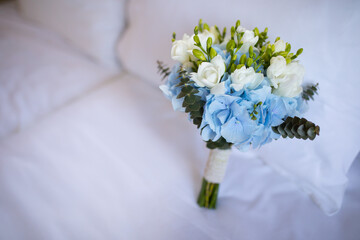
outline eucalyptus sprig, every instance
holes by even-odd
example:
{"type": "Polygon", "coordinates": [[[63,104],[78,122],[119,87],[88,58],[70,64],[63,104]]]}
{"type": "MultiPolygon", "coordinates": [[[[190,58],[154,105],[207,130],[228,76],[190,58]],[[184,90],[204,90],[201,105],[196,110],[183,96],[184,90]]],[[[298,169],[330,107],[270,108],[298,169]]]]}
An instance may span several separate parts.
{"type": "Polygon", "coordinates": [[[165,65],[162,61],[157,60],[157,64],[158,72],[162,77],[162,80],[166,78],[170,73],[170,68],[165,65]]]}
{"type": "Polygon", "coordinates": [[[312,84],[306,85],[303,89],[302,97],[305,101],[314,100],[314,95],[317,94],[318,94],[318,89],[319,83],[316,84],[312,84]]]}
{"type": "Polygon", "coordinates": [[[201,98],[200,96],[196,95],[199,91],[194,86],[194,81],[190,80],[190,78],[188,74],[184,69],[180,69],[178,73],[179,75],[178,79],[181,81],[176,86],[181,88],[181,92],[177,95],[177,99],[185,98],[181,106],[185,108],[185,112],[190,114],[190,119],[192,119],[194,125],[196,125],[198,129],[201,125],[203,112],[203,107],[205,103],[201,98]]]}

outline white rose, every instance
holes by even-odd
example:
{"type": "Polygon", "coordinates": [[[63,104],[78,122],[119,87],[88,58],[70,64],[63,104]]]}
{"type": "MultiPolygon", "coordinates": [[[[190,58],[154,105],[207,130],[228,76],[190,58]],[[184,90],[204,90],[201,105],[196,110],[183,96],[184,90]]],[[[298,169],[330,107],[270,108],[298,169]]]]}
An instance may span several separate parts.
{"type": "Polygon", "coordinates": [[[231,79],[232,83],[230,86],[234,88],[237,92],[245,87],[249,89],[255,89],[262,82],[264,77],[263,74],[259,73],[255,73],[253,67],[247,68],[244,66],[239,69],[236,69],[231,75],[231,79]]]}
{"type": "Polygon", "coordinates": [[[195,81],[196,84],[200,87],[205,87],[211,88],[218,84],[220,82],[221,78],[225,72],[225,63],[223,59],[220,55],[218,55],[212,59],[211,62],[202,62],[199,67],[197,73],[191,73],[191,79],[195,81]]]}
{"type": "Polygon", "coordinates": [[[277,52],[285,51],[286,47],[286,43],[282,40],[279,40],[274,43],[275,48],[275,52],[274,50],[275,54],[277,52]]]}
{"type": "Polygon", "coordinates": [[[245,29],[244,27],[240,26],[239,26],[236,31],[240,33],[243,32],[244,32],[243,36],[241,39],[241,40],[243,43],[242,48],[241,46],[240,51],[243,53],[247,53],[249,50],[250,46],[254,46],[258,41],[259,37],[257,35],[255,38],[255,34],[253,31],[245,29]]]}
{"type": "Polygon", "coordinates": [[[292,62],[287,65],[285,58],[281,56],[276,56],[278,57],[273,57],[270,61],[270,65],[267,71],[267,75],[270,80],[271,84],[275,89],[273,91],[274,94],[285,97],[294,97],[298,95],[303,91],[301,86],[304,76],[305,72],[304,67],[297,62],[292,62]]]}
{"type": "Polygon", "coordinates": [[[173,42],[171,52],[171,58],[176,61],[179,61],[180,63],[184,63],[188,62],[191,55],[192,50],[194,47],[194,43],[193,39],[186,34],[184,34],[182,40],[177,40],[173,42]]]}

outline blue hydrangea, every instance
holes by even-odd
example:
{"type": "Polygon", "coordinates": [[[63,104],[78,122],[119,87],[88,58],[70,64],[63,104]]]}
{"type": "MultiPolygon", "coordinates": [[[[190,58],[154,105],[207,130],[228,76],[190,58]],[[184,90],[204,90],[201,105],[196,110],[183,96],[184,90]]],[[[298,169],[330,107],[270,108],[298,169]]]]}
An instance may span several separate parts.
{"type": "Polygon", "coordinates": [[[271,89],[266,80],[256,89],[252,90],[244,89],[239,92],[235,92],[230,89],[226,89],[231,93],[220,95],[215,95],[211,94],[207,96],[201,127],[201,135],[204,141],[210,140],[214,141],[218,140],[221,136],[225,138],[227,142],[233,143],[239,149],[244,151],[249,149],[250,146],[257,148],[269,142],[273,139],[281,137],[272,131],[271,127],[281,124],[287,116],[294,116],[300,113],[303,108],[301,99],[297,98],[289,98],[281,97],[271,94],[271,89]],[[256,108],[256,119],[252,119],[250,115],[254,110],[254,105],[259,104],[259,101],[263,103],[256,108]]]}

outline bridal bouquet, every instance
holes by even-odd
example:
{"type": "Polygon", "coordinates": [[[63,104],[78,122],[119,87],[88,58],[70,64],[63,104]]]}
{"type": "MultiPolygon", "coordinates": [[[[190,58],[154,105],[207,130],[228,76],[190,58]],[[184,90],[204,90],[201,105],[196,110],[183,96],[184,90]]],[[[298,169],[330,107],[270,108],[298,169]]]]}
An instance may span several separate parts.
{"type": "Polygon", "coordinates": [[[268,41],[267,28],[261,33],[257,27],[253,30],[247,30],[237,21],[235,25],[231,27],[229,33],[225,28],[221,32],[217,26],[210,27],[200,20],[192,36],[184,34],[182,39],[176,40],[176,33],[173,34],[171,57],[177,62],[171,70],[158,61],[158,67],[163,77],[167,79],[165,84],[159,87],[172,103],[174,109],[188,113],[191,121],[199,128],[202,139],[206,142],[206,146],[211,149],[204,176],[198,202],[201,207],[215,208],[220,184],[224,176],[228,159],[233,146],[241,151],[246,151],[251,148],[258,148],[277,138],[284,137],[313,140],[319,134],[320,128],[312,122],[300,117],[307,107],[306,101],[312,99],[317,92],[318,85],[312,85],[302,86],[305,69],[297,60],[303,49],[298,49],[295,54],[291,52],[291,45],[277,37],[274,43],[268,41]]]}

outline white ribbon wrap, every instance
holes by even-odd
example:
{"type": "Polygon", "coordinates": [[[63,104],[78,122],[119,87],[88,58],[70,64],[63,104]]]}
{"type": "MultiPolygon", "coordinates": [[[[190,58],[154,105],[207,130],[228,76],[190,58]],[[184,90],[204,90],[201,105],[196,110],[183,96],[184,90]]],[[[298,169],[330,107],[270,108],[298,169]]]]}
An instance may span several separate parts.
{"type": "Polygon", "coordinates": [[[221,183],[224,177],[227,165],[228,160],[231,152],[231,149],[223,150],[218,149],[214,149],[210,151],[210,153],[205,170],[204,177],[208,182],[215,183],[221,183]]]}

